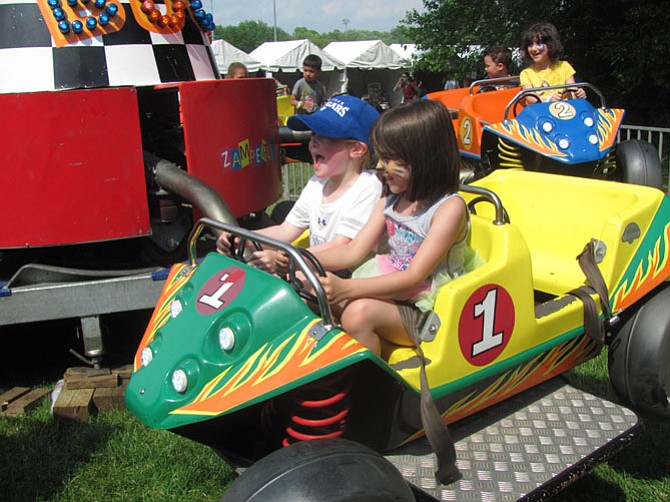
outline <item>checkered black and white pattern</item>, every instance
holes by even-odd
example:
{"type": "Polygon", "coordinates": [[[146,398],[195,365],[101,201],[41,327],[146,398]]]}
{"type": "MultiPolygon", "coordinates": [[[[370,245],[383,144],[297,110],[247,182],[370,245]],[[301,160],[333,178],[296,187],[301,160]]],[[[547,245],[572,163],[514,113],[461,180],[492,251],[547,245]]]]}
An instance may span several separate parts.
{"type": "Polygon", "coordinates": [[[168,35],[161,35],[148,31],[137,25],[128,0],[119,0],[126,13],[125,25],[118,32],[87,39],[61,48],[56,47],[35,0],[0,0],[0,93],[32,92],[65,89],[131,85],[142,86],[171,82],[212,79],[218,78],[217,67],[206,37],[188,16],[184,29],[180,32],[168,35]]]}

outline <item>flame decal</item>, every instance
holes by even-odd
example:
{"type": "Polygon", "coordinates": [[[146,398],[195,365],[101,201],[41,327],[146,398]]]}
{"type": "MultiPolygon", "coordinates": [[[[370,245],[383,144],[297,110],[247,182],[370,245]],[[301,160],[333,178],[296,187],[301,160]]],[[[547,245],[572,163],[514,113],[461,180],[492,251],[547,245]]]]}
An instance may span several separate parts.
{"type": "Polygon", "coordinates": [[[599,150],[602,151],[612,146],[616,138],[619,125],[623,117],[624,110],[620,109],[599,109],[596,111],[597,117],[597,132],[599,144],[599,150]]]}
{"type": "Polygon", "coordinates": [[[344,332],[340,332],[318,342],[308,334],[314,323],[321,321],[317,319],[308,324],[299,334],[295,333],[276,345],[268,342],[262,346],[237,369],[230,366],[205,385],[193,402],[172,412],[174,414],[213,416],[224,413],[242,404],[249,404],[253,399],[274,391],[289,383],[322,370],[329,365],[358,353],[366,353],[367,349],[344,332]]]}
{"type": "Polygon", "coordinates": [[[536,151],[544,155],[552,157],[567,157],[567,154],[558,149],[557,145],[553,142],[543,137],[539,131],[535,129],[531,129],[521,124],[516,120],[509,120],[509,121],[492,124],[486,127],[502,136],[521,145],[536,151]]]}
{"type": "MultiPolygon", "coordinates": [[[[613,296],[613,306],[615,310],[627,307],[640,299],[647,293],[666,279],[670,274],[670,262],[668,258],[670,253],[670,222],[664,225],[663,230],[645,255],[642,248],[638,254],[637,264],[632,275],[626,274],[617,288],[613,296]]],[[[634,266],[632,262],[628,270],[633,270],[634,266]]]]}
{"type": "MultiPolygon", "coordinates": [[[[558,345],[547,352],[542,353],[523,364],[503,374],[484,389],[476,389],[451,405],[447,410],[442,413],[442,420],[447,424],[455,422],[534,386],[566,371],[597,355],[599,348],[594,341],[585,336],[579,336],[558,345]]],[[[405,445],[425,433],[421,431],[406,440],[405,445]]]]}
{"type": "Polygon", "coordinates": [[[143,348],[147,346],[153,341],[155,334],[170,318],[170,304],[177,292],[188,280],[196,267],[189,268],[186,264],[180,263],[174,265],[171,269],[160,296],[157,302],[157,306],[153,312],[135,356],[132,370],[137,371],[141,365],[140,355],[143,348]]]}

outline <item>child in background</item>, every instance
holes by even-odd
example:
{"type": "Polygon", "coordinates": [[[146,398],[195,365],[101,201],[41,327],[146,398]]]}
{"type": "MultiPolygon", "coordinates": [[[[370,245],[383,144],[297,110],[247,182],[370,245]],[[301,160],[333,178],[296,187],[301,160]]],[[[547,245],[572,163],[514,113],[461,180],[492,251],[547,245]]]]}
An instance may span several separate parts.
{"type": "MultiPolygon", "coordinates": [[[[315,176],[310,179],[283,223],[257,231],[262,234],[290,243],[298,238],[306,229],[310,230],[310,251],[321,250],[348,243],[367,222],[381,194],[382,186],[374,171],[364,169],[370,161],[369,132],[379,115],[376,110],[359,99],[348,95],[342,95],[333,98],[312,115],[290,116],[287,126],[295,130],[310,130],[314,133],[308,146],[312,156],[315,176]]],[[[253,252],[250,264],[272,273],[282,271],[286,261],[284,255],[272,250],[266,250],[253,252]]],[[[217,241],[217,250],[223,254],[229,254],[229,234],[222,234],[217,241]]]]}
{"type": "MultiPolygon", "coordinates": [[[[549,23],[537,23],[532,26],[524,33],[520,49],[523,63],[530,63],[529,67],[523,70],[520,75],[520,82],[523,89],[538,87],[543,87],[575,83],[575,70],[568,62],[560,59],[563,54],[563,46],[555,26],[549,23]]],[[[559,90],[540,92],[539,97],[545,102],[562,100],[563,92],[559,90]]],[[[579,88],[574,91],[574,95],[578,98],[586,98],[586,93],[583,88],[579,88]]],[[[531,96],[526,98],[529,103],[537,102],[535,98],[531,96]]]]}
{"type": "Polygon", "coordinates": [[[512,54],[510,50],[503,46],[493,46],[485,50],[484,57],[485,70],[487,74],[487,78],[501,78],[510,76],[509,71],[512,61],[512,54]]]}
{"type": "Polygon", "coordinates": [[[413,346],[413,338],[421,329],[422,311],[432,310],[440,286],[464,273],[465,241],[469,231],[469,215],[465,202],[457,192],[459,185],[459,154],[449,111],[439,101],[415,100],[392,108],[380,116],[371,133],[372,145],[382,164],[389,194],[378,202],[369,221],[352,241],[335,249],[317,251],[315,255],[326,269],[334,270],[353,266],[362,261],[388,233],[389,254],[378,255],[357,268],[352,279],[343,279],[329,273],[326,278],[320,278],[326,293],[345,330],[374,353],[380,355],[382,339],[404,346],[413,346]]]}
{"type": "Polygon", "coordinates": [[[303,61],[303,77],[296,82],[293,88],[290,101],[295,108],[295,113],[299,115],[310,114],[317,110],[326,100],[326,89],[323,83],[318,80],[321,74],[321,69],[322,61],[320,57],[313,54],[308,54],[303,61]]]}
{"type": "Polygon", "coordinates": [[[227,79],[231,79],[248,78],[248,70],[246,66],[240,62],[233,62],[228,66],[227,73],[225,77],[227,79]]]}

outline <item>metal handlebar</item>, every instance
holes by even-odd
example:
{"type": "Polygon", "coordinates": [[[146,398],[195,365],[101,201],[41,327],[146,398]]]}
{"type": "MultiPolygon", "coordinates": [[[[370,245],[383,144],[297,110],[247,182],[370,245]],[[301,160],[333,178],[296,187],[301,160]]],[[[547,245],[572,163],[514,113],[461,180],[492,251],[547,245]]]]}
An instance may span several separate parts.
{"type": "Polygon", "coordinates": [[[459,190],[468,193],[479,195],[486,199],[494,205],[495,209],[495,218],[492,222],[496,225],[502,225],[506,223],[505,218],[505,210],[499,197],[492,191],[488,189],[470,185],[461,184],[459,190]]]}
{"type": "Polygon", "coordinates": [[[196,224],[189,235],[188,246],[188,253],[190,265],[195,267],[197,258],[196,255],[196,242],[203,228],[208,227],[220,230],[249,241],[258,243],[279,249],[287,254],[305,276],[309,284],[313,289],[317,298],[320,315],[323,320],[325,326],[329,329],[333,326],[332,313],[324,290],[316,275],[306,260],[295,247],[285,242],[266,236],[235,226],[208,218],[201,218],[196,224]]]}

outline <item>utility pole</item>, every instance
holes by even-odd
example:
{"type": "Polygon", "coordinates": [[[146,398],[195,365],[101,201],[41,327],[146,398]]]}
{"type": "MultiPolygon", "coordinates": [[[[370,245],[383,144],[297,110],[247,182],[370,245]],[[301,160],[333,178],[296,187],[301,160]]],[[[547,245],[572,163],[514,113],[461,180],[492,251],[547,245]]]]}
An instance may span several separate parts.
{"type": "Polygon", "coordinates": [[[276,43],[277,39],[277,25],[276,6],[276,0],[273,0],[273,8],[274,28],[274,40],[276,43]]]}
{"type": "Polygon", "coordinates": [[[342,22],[344,26],[344,39],[347,40],[347,29],[349,22],[350,24],[350,19],[346,18],[342,20],[342,22]]]}

